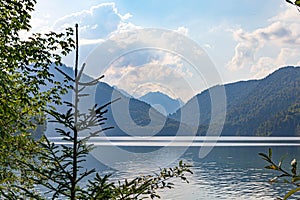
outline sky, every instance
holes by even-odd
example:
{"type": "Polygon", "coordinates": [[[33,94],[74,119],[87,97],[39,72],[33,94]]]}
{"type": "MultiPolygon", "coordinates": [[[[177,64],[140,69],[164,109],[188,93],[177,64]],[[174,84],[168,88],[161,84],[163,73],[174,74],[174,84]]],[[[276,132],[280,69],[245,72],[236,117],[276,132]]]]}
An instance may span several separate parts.
{"type": "MultiPolygon", "coordinates": [[[[150,91],[161,91],[174,98],[179,98],[186,101],[194,95],[214,85],[234,82],[242,80],[259,79],[264,77],[281,67],[288,65],[300,65],[299,59],[300,51],[300,14],[294,6],[288,4],[283,0],[230,0],[224,1],[184,0],[117,0],[113,1],[95,0],[38,0],[31,22],[33,32],[61,31],[68,26],[74,26],[75,22],[79,24],[80,50],[80,63],[87,63],[86,73],[94,77],[105,74],[105,81],[137,97],[141,96],[150,91]]],[[[74,55],[72,54],[63,59],[68,66],[74,66],[74,55]]]]}

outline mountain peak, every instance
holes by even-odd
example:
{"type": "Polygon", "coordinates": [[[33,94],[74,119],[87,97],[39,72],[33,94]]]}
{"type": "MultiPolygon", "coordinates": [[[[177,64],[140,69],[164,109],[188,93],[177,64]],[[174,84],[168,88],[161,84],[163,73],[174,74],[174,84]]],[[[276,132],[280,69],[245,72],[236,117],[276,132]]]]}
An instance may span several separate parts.
{"type": "Polygon", "coordinates": [[[183,103],[178,97],[178,99],[174,99],[163,93],[159,91],[153,91],[155,92],[150,92],[139,98],[139,100],[143,101],[149,104],[153,107],[154,107],[160,112],[165,115],[167,115],[176,112],[176,110],[180,108],[183,103]]]}
{"type": "MultiPolygon", "coordinates": [[[[299,127],[300,118],[299,111],[300,87],[300,67],[295,67],[288,66],[279,69],[262,79],[257,80],[241,81],[224,85],[226,93],[226,117],[222,133],[222,135],[247,136],[296,136],[300,134],[299,127]]],[[[210,88],[195,96],[174,114],[168,117],[170,117],[176,120],[181,120],[181,113],[190,113],[185,117],[183,122],[191,126],[199,126],[197,135],[205,135],[208,128],[211,122],[212,110],[211,98],[209,92],[210,88]],[[201,113],[201,117],[199,117],[200,114],[195,112],[195,101],[199,106],[201,113]]],[[[218,115],[215,110],[215,115],[218,115]]]]}

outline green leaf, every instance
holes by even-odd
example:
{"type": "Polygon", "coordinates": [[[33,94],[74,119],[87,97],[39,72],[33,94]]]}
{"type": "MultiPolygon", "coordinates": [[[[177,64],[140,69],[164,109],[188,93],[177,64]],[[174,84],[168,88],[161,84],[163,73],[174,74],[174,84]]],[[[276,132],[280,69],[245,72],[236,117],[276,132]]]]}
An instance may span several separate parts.
{"type": "Polygon", "coordinates": [[[294,167],[292,167],[291,171],[294,176],[296,175],[297,169],[295,165],[294,167]]]}
{"type": "Polygon", "coordinates": [[[259,153],[260,156],[265,158],[269,158],[268,157],[267,155],[263,153],[259,153]]]}
{"type": "Polygon", "coordinates": [[[283,199],[286,200],[287,199],[294,194],[299,191],[300,191],[300,187],[295,189],[294,189],[290,191],[285,195],[283,199]]]}
{"type": "Polygon", "coordinates": [[[183,161],[181,159],[179,162],[179,166],[182,167],[182,165],[183,161]]]}
{"type": "Polygon", "coordinates": [[[297,177],[293,177],[292,180],[293,183],[298,182],[300,179],[300,177],[298,175],[297,177]]]}
{"type": "Polygon", "coordinates": [[[262,158],[264,160],[268,162],[271,162],[271,159],[268,157],[269,156],[263,153],[259,153],[259,154],[262,158]]]}
{"type": "Polygon", "coordinates": [[[270,166],[265,166],[266,169],[276,170],[280,169],[276,166],[274,165],[268,165],[270,166]]]}

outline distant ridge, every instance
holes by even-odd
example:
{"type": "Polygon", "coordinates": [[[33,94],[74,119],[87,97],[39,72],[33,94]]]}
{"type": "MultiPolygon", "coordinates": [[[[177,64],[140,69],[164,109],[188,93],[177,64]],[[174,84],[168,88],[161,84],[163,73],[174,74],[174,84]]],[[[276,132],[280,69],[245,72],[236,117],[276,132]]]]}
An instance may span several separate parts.
{"type": "Polygon", "coordinates": [[[158,106],[158,111],[167,116],[168,115],[173,113],[180,108],[183,104],[183,102],[179,99],[174,99],[163,93],[158,91],[154,92],[150,92],[139,98],[139,100],[143,101],[155,107],[158,105],[159,105],[163,108],[163,110],[159,110],[160,107],[158,106]]]}
{"type": "MultiPolygon", "coordinates": [[[[227,107],[226,119],[222,133],[222,135],[243,136],[296,136],[300,135],[300,110],[299,106],[300,94],[300,67],[287,66],[277,70],[263,79],[237,82],[224,85],[226,91],[227,107]]],[[[191,114],[186,121],[191,123],[196,116],[189,104],[193,99],[198,101],[201,113],[200,124],[198,128],[198,135],[205,135],[210,120],[211,112],[211,106],[209,94],[209,90],[206,90],[195,96],[174,114],[169,117],[175,119],[180,119],[180,113],[183,109],[191,114]]]]}
{"type": "MultiPolygon", "coordinates": [[[[277,70],[263,79],[257,80],[241,81],[224,85],[226,91],[227,105],[226,119],[222,133],[223,136],[300,136],[300,67],[287,66],[277,70]]],[[[113,92],[123,100],[116,103],[123,103],[128,101],[128,105],[122,106],[128,108],[129,116],[121,109],[117,109],[113,111],[111,106],[107,106],[107,112],[105,116],[107,120],[105,125],[114,127],[115,128],[104,132],[108,136],[126,136],[130,135],[149,136],[155,135],[160,136],[190,135],[197,130],[197,135],[201,136],[205,135],[210,122],[211,112],[211,105],[209,91],[217,88],[221,86],[215,86],[204,91],[190,99],[187,103],[177,109],[174,113],[167,116],[163,115],[152,107],[155,102],[146,103],[145,97],[150,96],[155,100],[159,99],[160,105],[165,97],[167,102],[179,102],[159,92],[152,92],[147,94],[142,98],[136,99],[104,82],[99,82],[95,91],[88,91],[95,93],[95,99],[90,99],[92,104],[102,105],[107,103],[112,100],[113,92]],[[198,115],[191,104],[194,101],[198,101],[200,112],[200,118],[195,120],[198,115]],[[184,113],[190,113],[181,120],[181,113],[184,109],[184,113]],[[120,125],[116,120],[116,116],[124,124],[120,125]],[[157,131],[156,128],[163,122],[161,129],[157,131]],[[194,124],[195,121],[200,121],[200,124],[194,124]],[[135,130],[134,127],[140,127],[135,130]],[[179,130],[181,131],[178,135],[179,130]]],[[[62,65],[61,69],[65,71],[68,75],[73,76],[73,69],[62,65]]],[[[63,76],[56,72],[53,72],[56,80],[63,80],[63,76]]],[[[48,129],[53,135],[55,126],[48,123],[48,129]]],[[[69,92],[63,100],[69,101],[73,98],[69,92]]],[[[86,81],[92,79],[86,75],[82,78],[86,81]]],[[[67,109],[65,108],[59,108],[59,112],[67,109]]],[[[167,110],[171,113],[173,110],[167,110]]]]}
{"type": "Polygon", "coordinates": [[[103,82],[99,82],[97,86],[95,103],[98,105],[103,105],[115,99],[119,98],[119,100],[111,105],[107,106],[107,112],[105,117],[107,118],[106,125],[114,127],[113,129],[105,132],[106,135],[111,136],[126,136],[130,135],[139,136],[172,136],[178,134],[179,125],[181,126],[180,135],[187,135],[193,132],[191,128],[183,124],[180,125],[180,123],[174,119],[169,118],[165,116],[152,107],[151,105],[133,97],[129,97],[108,84],[103,82]]]}

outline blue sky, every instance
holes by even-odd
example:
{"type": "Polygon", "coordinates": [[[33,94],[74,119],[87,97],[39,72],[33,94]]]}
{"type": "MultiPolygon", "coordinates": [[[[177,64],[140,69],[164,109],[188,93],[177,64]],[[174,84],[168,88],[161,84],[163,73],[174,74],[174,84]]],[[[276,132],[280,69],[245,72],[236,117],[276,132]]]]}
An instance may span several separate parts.
{"type": "MultiPolygon", "coordinates": [[[[190,0],[118,0],[114,1],[94,0],[38,0],[32,20],[33,31],[45,32],[49,30],[61,31],[64,26],[72,25],[76,22],[80,24],[81,54],[80,62],[84,62],[88,55],[99,45],[103,44],[107,40],[125,31],[146,28],[156,28],[177,31],[198,44],[207,54],[213,63],[221,79],[215,82],[215,84],[234,82],[240,80],[244,80],[262,78],[280,67],[287,65],[299,65],[300,45],[300,16],[295,7],[289,5],[283,0],[238,0],[216,1],[190,0]]],[[[151,53],[138,67],[124,58],[117,68],[106,69],[106,73],[112,75],[105,80],[131,93],[138,92],[133,90],[140,84],[145,84],[145,90],[135,95],[139,96],[150,90],[162,90],[171,96],[181,98],[186,100],[192,95],[200,92],[211,85],[203,78],[198,80],[200,87],[192,87],[189,94],[177,91],[170,84],[165,86],[166,82],[159,82],[148,74],[153,74],[149,69],[155,62],[155,58],[165,65],[155,70],[164,80],[164,73],[168,74],[168,79],[173,74],[166,71],[168,67],[173,70],[191,85],[193,81],[197,85],[197,78],[187,75],[192,73],[191,67],[176,55],[163,52],[151,53]],[[120,72],[125,73],[133,80],[133,74],[141,73],[136,75],[141,81],[144,77],[147,81],[136,83],[125,81],[118,85],[115,79],[120,76],[120,72]],[[149,80],[157,81],[156,86],[149,87],[149,80]]],[[[70,67],[74,61],[72,54],[64,60],[70,67]]],[[[137,60],[145,57],[139,55],[129,57],[137,60]]]]}

